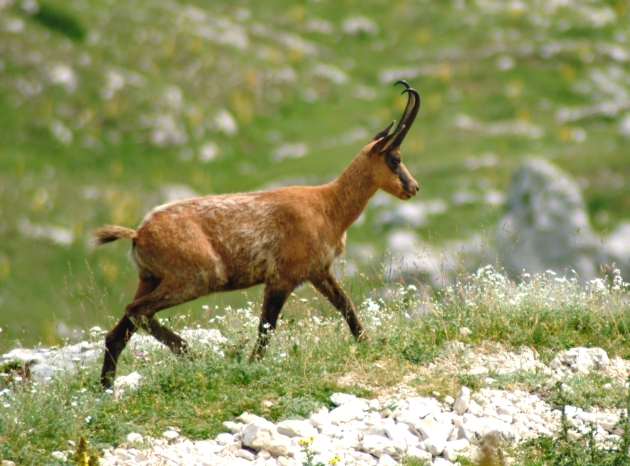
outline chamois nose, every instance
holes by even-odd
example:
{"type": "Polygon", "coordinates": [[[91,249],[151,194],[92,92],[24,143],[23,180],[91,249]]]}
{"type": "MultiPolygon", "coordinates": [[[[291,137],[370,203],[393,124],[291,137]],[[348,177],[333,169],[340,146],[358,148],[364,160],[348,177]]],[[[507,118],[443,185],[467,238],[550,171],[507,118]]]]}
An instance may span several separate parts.
{"type": "Polygon", "coordinates": [[[414,181],[408,184],[407,185],[405,190],[412,196],[418,195],[417,194],[419,190],[419,186],[418,183],[414,181]]]}

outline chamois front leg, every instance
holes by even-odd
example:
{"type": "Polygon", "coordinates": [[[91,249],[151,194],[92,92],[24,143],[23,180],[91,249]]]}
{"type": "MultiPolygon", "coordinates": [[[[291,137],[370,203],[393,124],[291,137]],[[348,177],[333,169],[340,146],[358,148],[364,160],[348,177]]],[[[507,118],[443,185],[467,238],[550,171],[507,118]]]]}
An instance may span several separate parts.
{"type": "Polygon", "coordinates": [[[262,359],[264,355],[266,345],[269,339],[268,330],[275,330],[279,314],[282,308],[292,291],[292,287],[283,288],[267,285],[264,292],[263,310],[259,325],[257,342],[250,356],[250,362],[262,359]]]}
{"type": "Polygon", "coordinates": [[[335,308],[341,312],[349,326],[354,337],[359,341],[367,341],[367,336],[361,323],[358,317],[353,303],[350,298],[346,295],[333,275],[332,270],[328,269],[327,271],[309,280],[321,294],[328,299],[335,308]]]}

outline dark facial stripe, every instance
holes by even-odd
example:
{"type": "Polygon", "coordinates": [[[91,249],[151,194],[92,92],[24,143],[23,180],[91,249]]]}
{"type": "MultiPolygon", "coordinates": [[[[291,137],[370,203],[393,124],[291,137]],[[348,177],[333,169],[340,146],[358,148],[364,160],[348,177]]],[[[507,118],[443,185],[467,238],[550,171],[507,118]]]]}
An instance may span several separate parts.
{"type": "Polygon", "coordinates": [[[398,155],[393,155],[389,152],[385,157],[385,161],[392,173],[399,175],[400,173],[400,166],[402,165],[402,161],[400,156],[398,155]],[[398,163],[395,162],[397,161],[398,163]]]}

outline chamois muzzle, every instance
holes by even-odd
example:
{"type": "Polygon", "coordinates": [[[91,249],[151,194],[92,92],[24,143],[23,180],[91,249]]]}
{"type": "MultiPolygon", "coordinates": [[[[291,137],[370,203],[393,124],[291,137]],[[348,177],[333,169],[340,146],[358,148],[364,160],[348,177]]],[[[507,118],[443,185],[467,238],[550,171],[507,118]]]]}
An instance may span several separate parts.
{"type": "Polygon", "coordinates": [[[405,110],[394,132],[400,132],[392,144],[391,147],[400,147],[407,133],[415,119],[420,107],[420,97],[417,91],[410,86],[405,80],[399,80],[394,85],[401,84],[405,85],[407,89],[403,90],[402,94],[407,93],[409,94],[408,102],[405,110]]]}

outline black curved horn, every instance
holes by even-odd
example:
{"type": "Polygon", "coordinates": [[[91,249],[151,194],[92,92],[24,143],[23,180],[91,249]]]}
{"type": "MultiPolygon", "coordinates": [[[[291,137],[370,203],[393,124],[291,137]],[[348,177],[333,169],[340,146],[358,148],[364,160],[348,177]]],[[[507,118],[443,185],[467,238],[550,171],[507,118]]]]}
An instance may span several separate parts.
{"type": "Polygon", "coordinates": [[[409,95],[409,99],[406,108],[394,133],[400,130],[399,134],[396,138],[392,145],[394,147],[400,147],[409,129],[413,123],[419,110],[421,101],[420,97],[417,91],[412,88],[405,80],[399,80],[394,85],[401,84],[405,85],[407,89],[405,89],[401,94],[408,93],[409,95]]]}

